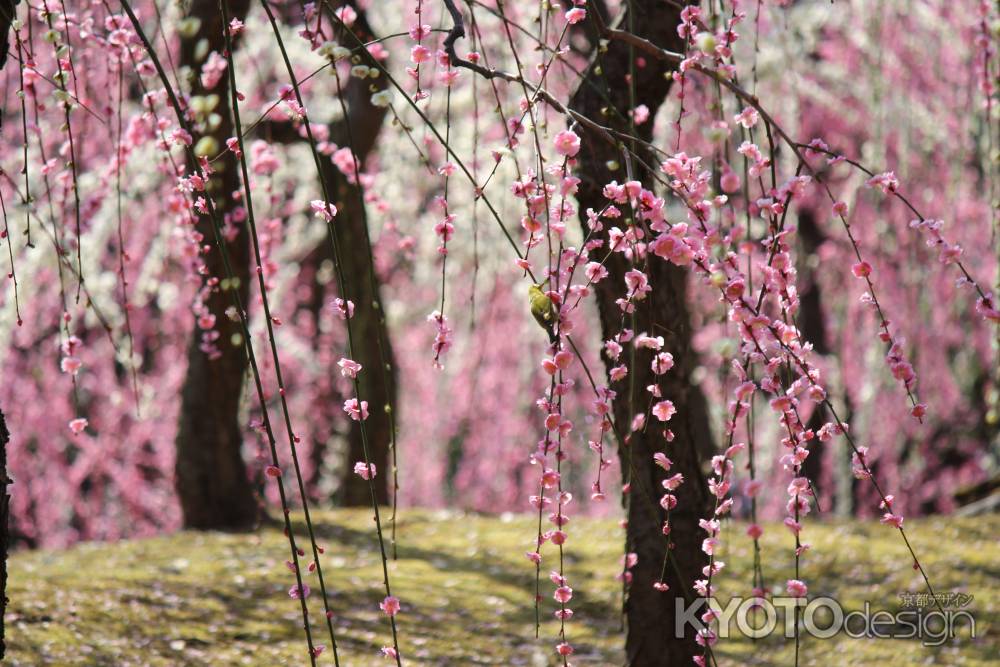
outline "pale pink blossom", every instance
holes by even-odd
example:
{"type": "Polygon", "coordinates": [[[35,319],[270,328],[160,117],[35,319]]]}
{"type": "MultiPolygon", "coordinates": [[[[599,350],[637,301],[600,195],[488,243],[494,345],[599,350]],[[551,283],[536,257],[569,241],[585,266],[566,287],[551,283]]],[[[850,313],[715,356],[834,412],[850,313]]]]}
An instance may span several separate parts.
{"type": "Polygon", "coordinates": [[[401,607],[399,599],[394,596],[386,596],[379,606],[387,616],[393,617],[399,612],[401,607]]]}
{"type": "Polygon", "coordinates": [[[299,599],[309,597],[311,590],[309,586],[303,583],[300,588],[298,585],[292,586],[288,591],[288,595],[293,599],[299,599]]]}
{"type": "Polygon", "coordinates": [[[748,129],[756,125],[759,120],[759,114],[755,108],[749,106],[744,108],[741,112],[734,117],[734,120],[744,128],[748,129]]]}
{"type": "Polygon", "coordinates": [[[338,366],[340,367],[342,376],[349,378],[356,378],[358,373],[362,370],[363,366],[357,362],[347,358],[341,358],[338,362],[338,366]]]}
{"type": "Polygon", "coordinates": [[[85,418],[75,418],[69,422],[69,427],[74,435],[78,435],[84,431],[88,427],[89,421],[85,418]]]}
{"type": "Polygon", "coordinates": [[[666,490],[671,491],[675,490],[683,483],[684,479],[682,473],[677,473],[665,480],[663,480],[662,485],[666,490]]]}
{"type": "Polygon", "coordinates": [[[427,61],[431,59],[431,51],[426,46],[420,45],[414,45],[411,50],[411,58],[412,62],[419,64],[427,61]]]}
{"type": "Polygon", "coordinates": [[[554,141],[555,149],[558,154],[570,157],[576,156],[580,149],[581,142],[579,136],[574,132],[570,130],[563,130],[556,134],[554,141]]]}
{"type": "Polygon", "coordinates": [[[362,421],[367,419],[369,415],[368,406],[368,401],[359,401],[355,397],[344,402],[343,410],[349,415],[352,420],[358,421],[362,421]]]}
{"type": "Polygon", "coordinates": [[[674,360],[672,354],[665,352],[659,352],[654,358],[651,364],[652,371],[657,375],[661,375],[674,367],[674,360]]]}
{"type": "Polygon", "coordinates": [[[336,206],[331,203],[325,202],[322,200],[312,200],[310,203],[310,207],[316,217],[321,218],[329,222],[338,214],[338,210],[336,206]]]}
{"type": "Polygon", "coordinates": [[[346,301],[340,298],[335,298],[332,303],[332,309],[337,314],[340,319],[349,319],[354,316],[355,304],[351,301],[346,301]]]}
{"type": "Polygon", "coordinates": [[[790,596],[798,598],[806,596],[808,591],[807,585],[799,579],[789,579],[786,583],[786,589],[790,596]]]}
{"type": "Polygon", "coordinates": [[[652,411],[653,415],[663,422],[669,421],[676,412],[674,405],[671,401],[667,400],[659,401],[653,406],[652,411]]]}
{"type": "Polygon", "coordinates": [[[373,462],[366,465],[363,461],[359,461],[354,464],[353,471],[362,478],[366,480],[373,479],[377,473],[376,465],[373,462]]]}
{"type": "Polygon", "coordinates": [[[62,357],[60,365],[62,372],[76,376],[82,365],[81,360],[75,357],[62,357]]]}

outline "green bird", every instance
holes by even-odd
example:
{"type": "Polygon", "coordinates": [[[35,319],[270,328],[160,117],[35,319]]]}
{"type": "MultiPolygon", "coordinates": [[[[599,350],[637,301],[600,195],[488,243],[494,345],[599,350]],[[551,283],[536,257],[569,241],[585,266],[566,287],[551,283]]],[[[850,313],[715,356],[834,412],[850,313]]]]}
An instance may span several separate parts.
{"type": "Polygon", "coordinates": [[[555,323],[557,319],[557,315],[551,299],[546,294],[542,289],[542,286],[538,284],[531,284],[528,289],[528,293],[532,317],[548,332],[550,342],[554,342],[558,339],[555,330],[555,323]]]}

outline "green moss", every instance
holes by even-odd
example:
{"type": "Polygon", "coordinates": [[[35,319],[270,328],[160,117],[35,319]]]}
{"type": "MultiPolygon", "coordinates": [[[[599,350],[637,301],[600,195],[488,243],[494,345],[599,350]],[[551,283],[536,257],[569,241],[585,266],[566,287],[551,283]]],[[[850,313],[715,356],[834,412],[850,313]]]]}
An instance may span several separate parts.
{"type": "MultiPolygon", "coordinates": [[[[299,607],[285,592],[294,582],[283,564],[289,553],[280,529],[268,527],[255,534],[190,533],[110,544],[85,544],[66,551],[18,553],[11,558],[7,634],[11,665],[306,665],[299,607]]],[[[389,566],[395,592],[404,602],[398,619],[402,652],[408,665],[554,665],[555,607],[544,579],[541,640],[534,640],[534,570],[524,557],[535,531],[531,517],[495,518],[430,511],[406,511],[399,525],[399,559],[389,566]]],[[[912,542],[938,591],[973,593],[978,640],[961,639],[937,648],[924,648],[918,641],[804,638],[801,665],[991,665],[1000,651],[996,587],[1000,574],[1000,550],[995,539],[1000,520],[994,516],[974,519],[939,518],[906,522],[912,542]]],[[[877,524],[807,522],[803,537],[814,546],[803,558],[802,578],[810,584],[810,596],[830,595],[854,610],[870,599],[874,608],[898,609],[900,592],[925,590],[896,531],[877,524]]],[[[383,665],[377,650],[388,642],[388,625],[376,606],[382,597],[380,561],[369,512],[363,511],[316,512],[320,542],[326,549],[323,564],[343,665],[383,665]]],[[[575,664],[610,665],[621,664],[620,586],[616,579],[621,545],[620,530],[613,521],[577,519],[572,525],[565,569],[576,592],[570,638],[577,650],[575,664]]],[[[716,650],[720,665],[792,665],[794,643],[773,637],[755,642],[745,639],[721,640],[716,650]]],[[[726,571],[718,580],[721,597],[748,592],[752,555],[742,524],[728,524],[724,530],[726,571]]],[[[781,525],[768,527],[763,539],[765,579],[779,586],[793,573],[792,538],[781,525]]],[[[327,644],[318,590],[310,598],[315,641],[327,644]]],[[[328,648],[321,664],[334,664],[328,648]]]]}

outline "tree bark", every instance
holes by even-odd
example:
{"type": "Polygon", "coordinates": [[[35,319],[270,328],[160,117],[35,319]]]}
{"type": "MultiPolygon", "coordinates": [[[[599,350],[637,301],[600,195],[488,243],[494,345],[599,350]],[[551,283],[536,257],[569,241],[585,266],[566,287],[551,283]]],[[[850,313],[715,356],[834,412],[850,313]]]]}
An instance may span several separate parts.
{"type": "MultiPolygon", "coordinates": [[[[369,457],[378,471],[374,481],[376,500],[381,504],[388,504],[390,481],[393,477],[389,459],[394,419],[388,412],[389,405],[396,405],[396,373],[393,353],[380,293],[380,284],[373,262],[373,252],[365,207],[359,187],[336,167],[328,156],[323,156],[321,178],[339,210],[335,226],[345,284],[329,283],[340,297],[354,302],[357,308],[351,322],[354,359],[365,368],[358,376],[361,398],[369,403],[370,415],[365,424],[369,457]]],[[[373,149],[388,110],[371,104],[371,95],[389,86],[385,76],[374,79],[349,78],[341,81],[343,102],[346,107],[346,117],[330,125],[330,139],[340,147],[350,147],[357,159],[359,172],[373,149]]],[[[349,421],[338,501],[344,506],[370,506],[372,498],[368,482],[353,472],[354,462],[365,460],[360,422],[349,421]]],[[[353,6],[358,16],[351,29],[360,41],[366,42],[376,38],[367,20],[366,12],[352,1],[335,4],[353,6]]],[[[332,246],[325,240],[314,255],[317,267],[324,261],[333,259],[332,246]]],[[[369,56],[365,53],[358,56],[359,63],[375,67],[369,56]]],[[[352,47],[353,38],[343,38],[342,43],[352,47]]]]}
{"type": "MultiPolygon", "coordinates": [[[[821,293],[815,271],[810,265],[808,260],[815,257],[819,248],[826,239],[812,210],[800,209],[798,216],[798,234],[801,250],[798,270],[800,290],[800,306],[797,318],[797,324],[806,340],[811,342],[817,355],[828,355],[830,351],[827,341],[825,317],[821,293]]],[[[816,438],[810,445],[810,454],[801,467],[801,474],[810,480],[818,499],[828,490],[823,476],[827,455],[827,443],[816,438]]],[[[806,428],[816,431],[825,423],[827,416],[825,407],[817,404],[807,422],[806,428]]],[[[826,477],[831,480],[835,470],[830,470],[826,477]]]]}
{"type": "MultiPolygon", "coordinates": [[[[369,403],[370,417],[365,421],[369,455],[378,472],[374,482],[378,503],[388,503],[392,470],[389,460],[394,420],[386,408],[396,403],[396,371],[393,351],[381,299],[380,279],[374,269],[370,234],[361,190],[325,155],[321,155],[321,179],[338,212],[334,226],[345,284],[319,285],[314,279],[323,265],[334,261],[333,248],[326,236],[302,261],[302,273],[312,294],[302,307],[309,311],[313,321],[318,323],[323,308],[334,295],[355,302],[356,310],[351,322],[354,358],[365,370],[358,376],[362,399],[369,403]]],[[[388,110],[371,104],[371,94],[389,87],[385,76],[372,79],[349,78],[341,81],[346,116],[329,125],[330,141],[340,147],[350,147],[359,161],[359,172],[375,145],[388,110]]],[[[368,506],[372,502],[368,483],[353,472],[354,463],[365,459],[359,421],[347,423],[346,443],[337,499],[345,506],[368,506]]],[[[268,140],[283,143],[299,143],[306,139],[289,123],[262,123],[257,131],[268,140]]],[[[350,29],[362,43],[375,39],[365,12],[354,1],[324,4],[324,10],[347,5],[354,7],[357,17],[350,29]]],[[[325,455],[326,440],[313,442],[313,459],[318,471],[325,455]]],[[[322,400],[329,405],[344,399],[332,382],[322,400]]],[[[377,67],[367,54],[357,54],[355,63],[377,67]]],[[[346,37],[340,41],[349,47],[354,45],[354,38],[346,37]]],[[[337,35],[336,20],[329,20],[337,35]]],[[[343,417],[338,405],[333,414],[343,417]]],[[[337,368],[330,368],[330,373],[337,374],[337,368]]]]}
{"type": "MultiPolygon", "coordinates": [[[[215,342],[219,353],[215,358],[203,351],[201,330],[195,326],[188,352],[188,370],[182,390],[182,401],[177,439],[176,486],[186,527],[198,529],[248,529],[257,521],[258,510],[242,451],[242,430],[238,420],[248,362],[241,336],[239,322],[228,317],[225,312],[232,304],[231,293],[219,287],[225,276],[222,255],[215,246],[211,219],[203,214],[197,219],[196,230],[210,250],[203,255],[207,311],[215,316],[215,327],[220,335],[215,342]]],[[[210,90],[205,89],[198,74],[206,56],[213,51],[222,54],[225,47],[222,16],[216,0],[194,0],[187,15],[200,20],[198,31],[181,40],[180,65],[193,71],[191,97],[216,94],[220,102],[214,110],[221,120],[214,128],[203,126],[204,132],[194,137],[195,146],[202,136],[212,136],[220,149],[224,149],[226,139],[235,136],[229,103],[229,81],[226,75],[210,90]],[[204,39],[209,49],[201,51],[198,45],[204,39]]],[[[228,151],[213,163],[216,172],[210,180],[208,195],[213,196],[220,219],[235,211],[233,193],[240,188],[236,158],[228,151]]],[[[240,298],[245,306],[249,296],[250,252],[246,223],[234,222],[234,233],[226,243],[240,298]]],[[[245,19],[249,8],[249,0],[226,0],[233,18],[245,19]]]]}
{"type": "MultiPolygon", "coordinates": [[[[341,255],[340,261],[346,285],[331,285],[340,295],[356,304],[355,316],[351,319],[354,359],[365,368],[358,376],[361,398],[369,403],[370,416],[365,423],[369,457],[379,473],[374,478],[377,502],[388,504],[391,473],[389,453],[392,436],[392,419],[386,408],[395,404],[396,390],[394,357],[382,307],[377,278],[371,279],[374,269],[370,252],[366,213],[356,189],[327,158],[323,160],[323,175],[339,209],[336,228],[341,255]]],[[[370,506],[371,494],[368,482],[353,472],[353,463],[365,460],[360,422],[351,421],[347,435],[346,460],[342,470],[342,482],[339,501],[346,506],[370,506]]],[[[355,151],[360,160],[362,156],[356,146],[355,151]]],[[[325,245],[320,255],[328,254],[325,245]]]]}
{"type": "Polygon", "coordinates": [[[8,493],[9,486],[12,482],[8,475],[7,466],[7,447],[10,437],[2,410],[0,413],[0,483],[3,487],[0,491],[0,560],[0,603],[0,660],[4,659],[6,650],[5,635],[5,618],[6,608],[9,601],[6,594],[7,590],[7,564],[9,541],[9,513],[10,497],[8,493]]]}
{"type": "MultiPolygon", "coordinates": [[[[619,433],[625,436],[634,415],[646,412],[649,396],[645,386],[659,382],[664,397],[674,402],[677,412],[668,424],[676,436],[670,444],[652,423],[647,430],[630,433],[618,447],[624,477],[632,479],[628,502],[627,549],[639,555],[625,604],[627,626],[626,653],[628,664],[635,667],[689,665],[702,649],[694,642],[695,628],[687,627],[675,632],[676,602],[694,598],[692,584],[708,561],[700,549],[703,536],[697,522],[710,512],[699,452],[712,450],[704,398],[688,377],[696,359],[690,347],[691,327],[686,298],[686,270],[652,257],[647,272],[653,291],[637,305],[634,324],[626,318],[626,327],[664,337],[665,349],[675,357],[675,367],[659,379],[651,371],[652,352],[637,349],[628,379],[618,385],[613,410],[619,433]],[[666,515],[658,503],[666,473],[652,462],[654,452],[664,451],[674,464],[669,474],[682,473],[685,480],[676,493],[679,503],[670,515],[673,562],[667,567],[665,581],[671,589],[662,594],[651,587],[659,579],[666,552],[666,539],[661,531],[666,515]],[[627,385],[631,382],[635,390],[632,398],[627,385]]],[[[670,87],[666,65],[648,60],[644,66],[635,65],[635,100],[631,101],[627,82],[630,69],[629,46],[612,40],[605,54],[599,54],[570,102],[572,109],[602,124],[628,132],[628,110],[644,103],[654,117],[670,87]],[[605,108],[618,110],[603,114],[605,108]]],[[[605,204],[602,187],[612,180],[624,181],[624,169],[609,172],[608,162],[624,163],[617,149],[600,136],[582,129],[582,147],[578,156],[580,184],[578,196],[581,223],[587,232],[586,208],[598,210],[605,204]]],[[[659,0],[637,0],[629,5],[635,12],[634,21],[623,20],[620,25],[666,49],[683,52],[684,46],[676,32],[681,8],[659,0]]],[[[615,253],[606,264],[610,276],[595,286],[604,339],[620,331],[622,312],[615,301],[625,294],[624,274],[632,268],[622,253],[615,253]]],[[[636,127],[636,133],[646,141],[652,138],[652,122],[636,127]]],[[[650,176],[637,164],[634,177],[650,187],[650,176]]],[[[639,147],[638,151],[645,163],[656,164],[655,157],[639,147]]],[[[616,364],[605,358],[607,369],[616,364]]]]}
{"type": "MultiPolygon", "coordinates": [[[[388,503],[392,470],[389,460],[392,437],[393,419],[385,408],[396,403],[396,371],[393,351],[381,299],[381,280],[373,270],[370,234],[361,192],[333,163],[329,156],[321,155],[321,178],[338,211],[334,227],[346,284],[320,285],[314,279],[323,265],[334,261],[333,248],[326,236],[302,261],[302,275],[312,295],[302,307],[309,311],[313,322],[318,322],[323,308],[335,296],[351,300],[357,306],[352,322],[354,359],[366,369],[358,376],[362,398],[369,403],[370,416],[365,422],[370,457],[378,472],[374,482],[378,503],[388,503]]],[[[358,160],[360,171],[376,143],[388,110],[371,104],[371,95],[388,87],[386,76],[370,79],[350,77],[342,82],[347,115],[329,125],[330,141],[340,147],[351,147],[358,160]]],[[[351,421],[347,424],[346,443],[336,499],[345,506],[368,506],[372,502],[368,483],[353,472],[354,463],[364,460],[360,423],[351,421]]],[[[265,122],[258,126],[257,132],[267,140],[282,143],[298,143],[306,140],[293,125],[283,122],[265,122]]],[[[365,11],[351,1],[323,5],[325,10],[346,5],[353,6],[358,16],[350,29],[362,43],[375,39],[365,11]]],[[[326,454],[326,439],[313,442],[312,459],[318,471],[326,454]]],[[[332,383],[322,399],[325,404],[334,404],[345,399],[332,383]]],[[[366,54],[358,54],[356,64],[375,65],[366,54]]],[[[340,41],[347,47],[354,46],[354,38],[346,37],[340,41]]],[[[338,407],[332,414],[343,416],[338,407]]],[[[337,368],[330,368],[330,373],[338,374],[337,368]]],[[[336,29],[336,20],[329,21],[336,29]]]]}

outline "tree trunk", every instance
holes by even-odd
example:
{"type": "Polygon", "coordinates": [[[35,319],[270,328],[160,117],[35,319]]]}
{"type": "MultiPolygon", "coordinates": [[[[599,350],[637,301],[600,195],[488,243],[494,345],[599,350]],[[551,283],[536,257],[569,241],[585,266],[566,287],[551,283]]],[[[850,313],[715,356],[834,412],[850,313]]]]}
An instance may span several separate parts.
{"type": "MultiPolygon", "coordinates": [[[[246,465],[242,456],[242,430],[238,419],[248,361],[242,341],[240,324],[224,312],[232,305],[232,295],[219,287],[225,276],[221,253],[215,246],[211,218],[203,215],[198,218],[196,230],[210,250],[203,255],[205,283],[202,288],[211,292],[205,301],[206,311],[215,317],[215,329],[220,336],[213,342],[218,352],[210,354],[203,350],[203,332],[196,324],[188,352],[188,369],[182,391],[182,402],[177,439],[176,484],[186,527],[198,529],[247,529],[255,523],[258,511],[246,465]]],[[[209,91],[203,87],[199,73],[205,57],[212,51],[222,54],[225,47],[222,16],[216,0],[193,0],[188,16],[201,20],[195,35],[182,38],[179,64],[192,70],[191,97],[216,94],[220,101],[214,111],[221,119],[217,126],[193,137],[196,146],[203,135],[215,138],[217,152],[225,148],[225,140],[235,135],[229,104],[229,82],[227,74],[209,91]],[[200,52],[197,44],[204,39],[209,49],[200,52]]],[[[214,199],[220,219],[235,211],[233,193],[240,188],[237,163],[232,153],[228,152],[212,164],[216,170],[209,185],[209,193],[214,199]]],[[[245,307],[249,296],[250,254],[247,228],[244,222],[233,222],[227,249],[238,284],[236,288],[245,307]]],[[[246,19],[250,0],[227,0],[233,18],[246,19]]]]}
{"type": "MultiPolygon", "coordinates": [[[[369,276],[374,269],[371,261],[366,214],[356,187],[350,184],[329,160],[324,159],[323,175],[339,209],[336,226],[342,271],[347,284],[335,286],[341,296],[356,303],[355,316],[351,319],[354,359],[365,368],[358,376],[362,399],[369,402],[370,417],[365,422],[369,457],[378,472],[374,480],[377,501],[382,505],[389,502],[389,484],[392,476],[388,453],[392,438],[390,414],[385,410],[390,404],[395,405],[395,366],[381,303],[378,282],[369,276]]],[[[346,460],[342,469],[341,504],[348,506],[370,506],[371,494],[368,482],[353,472],[354,462],[365,461],[360,422],[351,421],[347,437],[346,460]]]]}
{"type": "MultiPolygon", "coordinates": [[[[333,163],[329,156],[321,155],[323,183],[338,211],[334,226],[346,285],[320,285],[313,279],[323,264],[334,261],[333,249],[327,236],[302,261],[302,272],[313,295],[303,307],[310,310],[314,322],[318,322],[323,307],[336,295],[356,304],[355,316],[351,321],[354,360],[363,365],[364,371],[358,376],[362,399],[368,402],[370,415],[365,423],[370,457],[378,472],[374,482],[378,503],[388,503],[392,471],[389,460],[393,419],[385,407],[396,404],[396,373],[393,352],[381,300],[379,276],[372,270],[372,251],[365,207],[359,190],[333,163]]],[[[330,141],[340,147],[350,147],[359,161],[359,171],[374,147],[388,110],[371,104],[371,95],[388,87],[386,76],[372,79],[349,78],[341,80],[346,116],[329,125],[330,141]]],[[[372,503],[368,483],[353,472],[354,463],[365,460],[359,421],[347,423],[346,445],[337,498],[345,506],[367,506],[372,503]]],[[[262,123],[258,130],[268,140],[284,143],[297,143],[305,140],[289,123],[262,123]]],[[[365,11],[351,1],[323,4],[328,14],[331,7],[352,6],[358,14],[351,30],[362,43],[375,40],[365,11]]],[[[325,455],[326,441],[316,440],[312,457],[318,468],[325,455]]],[[[344,400],[333,384],[322,399],[326,404],[344,400]]],[[[375,67],[366,54],[358,54],[359,63],[375,67]]],[[[353,38],[346,37],[341,41],[347,46],[354,46],[353,38]]],[[[344,417],[338,406],[335,412],[338,418],[344,417]]],[[[340,373],[335,367],[330,373],[340,373]]]]}
{"type": "MultiPolygon", "coordinates": [[[[361,398],[369,403],[370,416],[365,423],[369,456],[378,471],[374,483],[377,502],[388,504],[390,481],[393,477],[389,460],[393,419],[386,409],[396,403],[396,374],[393,353],[381,301],[379,281],[372,262],[373,256],[366,212],[358,186],[353,184],[324,155],[322,176],[339,210],[335,226],[345,284],[335,286],[340,296],[356,303],[355,317],[351,320],[354,359],[365,368],[359,375],[361,398]]],[[[385,76],[367,80],[351,77],[343,82],[343,96],[348,116],[331,127],[331,140],[341,146],[350,146],[359,162],[359,170],[374,146],[388,110],[370,103],[372,93],[386,88],[388,83],[385,76]]],[[[372,503],[369,483],[353,472],[354,462],[365,460],[360,423],[351,420],[348,431],[345,464],[342,468],[341,503],[346,506],[368,506],[372,503]]],[[[375,38],[367,21],[366,13],[353,2],[346,3],[355,6],[358,16],[351,29],[359,39],[366,42],[375,38]]],[[[375,66],[363,55],[361,63],[375,66]]],[[[331,250],[326,242],[326,252],[331,250]]]]}
{"type": "Polygon", "coordinates": [[[6,594],[7,588],[7,562],[9,542],[9,511],[10,497],[8,493],[8,488],[12,481],[8,476],[7,465],[7,447],[10,437],[2,411],[0,411],[0,484],[2,488],[0,492],[0,560],[0,603],[0,661],[4,658],[6,653],[5,632],[5,618],[6,608],[9,601],[6,594]]]}
{"type": "MultiPolygon", "coordinates": [[[[690,348],[691,328],[686,299],[686,270],[652,257],[647,272],[653,292],[637,304],[634,324],[626,319],[626,327],[653,335],[664,335],[665,349],[675,357],[675,367],[659,379],[651,371],[652,351],[638,350],[625,383],[634,385],[634,403],[628,386],[619,386],[613,409],[618,429],[627,441],[618,448],[624,477],[632,480],[628,503],[627,549],[639,555],[625,604],[627,626],[626,653],[628,664],[634,667],[688,665],[701,650],[694,641],[695,628],[685,627],[678,637],[675,629],[676,605],[694,597],[692,584],[708,561],[700,549],[703,536],[697,522],[710,512],[699,452],[712,450],[704,399],[688,378],[696,360],[690,348]],[[669,474],[682,473],[685,480],[676,493],[679,503],[670,516],[673,564],[667,566],[665,581],[671,589],[663,594],[651,586],[659,580],[667,543],[661,530],[666,516],[659,504],[665,472],[653,463],[653,453],[664,451],[674,464],[669,474]],[[674,442],[666,443],[661,430],[651,424],[645,432],[626,433],[634,415],[645,412],[649,397],[645,387],[658,381],[665,398],[674,402],[677,412],[668,425],[675,434],[674,442]]],[[[664,77],[667,67],[651,59],[635,67],[635,101],[631,103],[628,86],[630,47],[614,40],[595,61],[604,71],[598,75],[593,64],[571,101],[571,109],[606,125],[628,132],[628,110],[644,103],[654,117],[669,91],[670,80],[664,77]],[[617,113],[601,113],[604,107],[617,109],[617,113]]],[[[625,163],[616,149],[600,136],[583,129],[578,174],[582,180],[577,197],[583,226],[587,229],[586,208],[598,210],[606,203],[601,190],[609,180],[623,181],[623,170],[609,172],[608,162],[625,163]]],[[[671,51],[684,50],[676,31],[680,8],[659,0],[637,0],[629,4],[636,14],[632,23],[627,18],[619,25],[671,51]]],[[[604,339],[619,332],[622,313],[615,301],[625,293],[624,274],[632,268],[622,254],[615,252],[606,265],[609,277],[595,285],[604,339]]],[[[640,138],[651,140],[651,122],[635,129],[640,138]]],[[[650,186],[649,174],[636,167],[635,178],[650,186]]],[[[655,157],[640,149],[639,153],[648,164],[656,164],[655,157]]],[[[607,369],[616,364],[605,358],[607,369]]]]}

